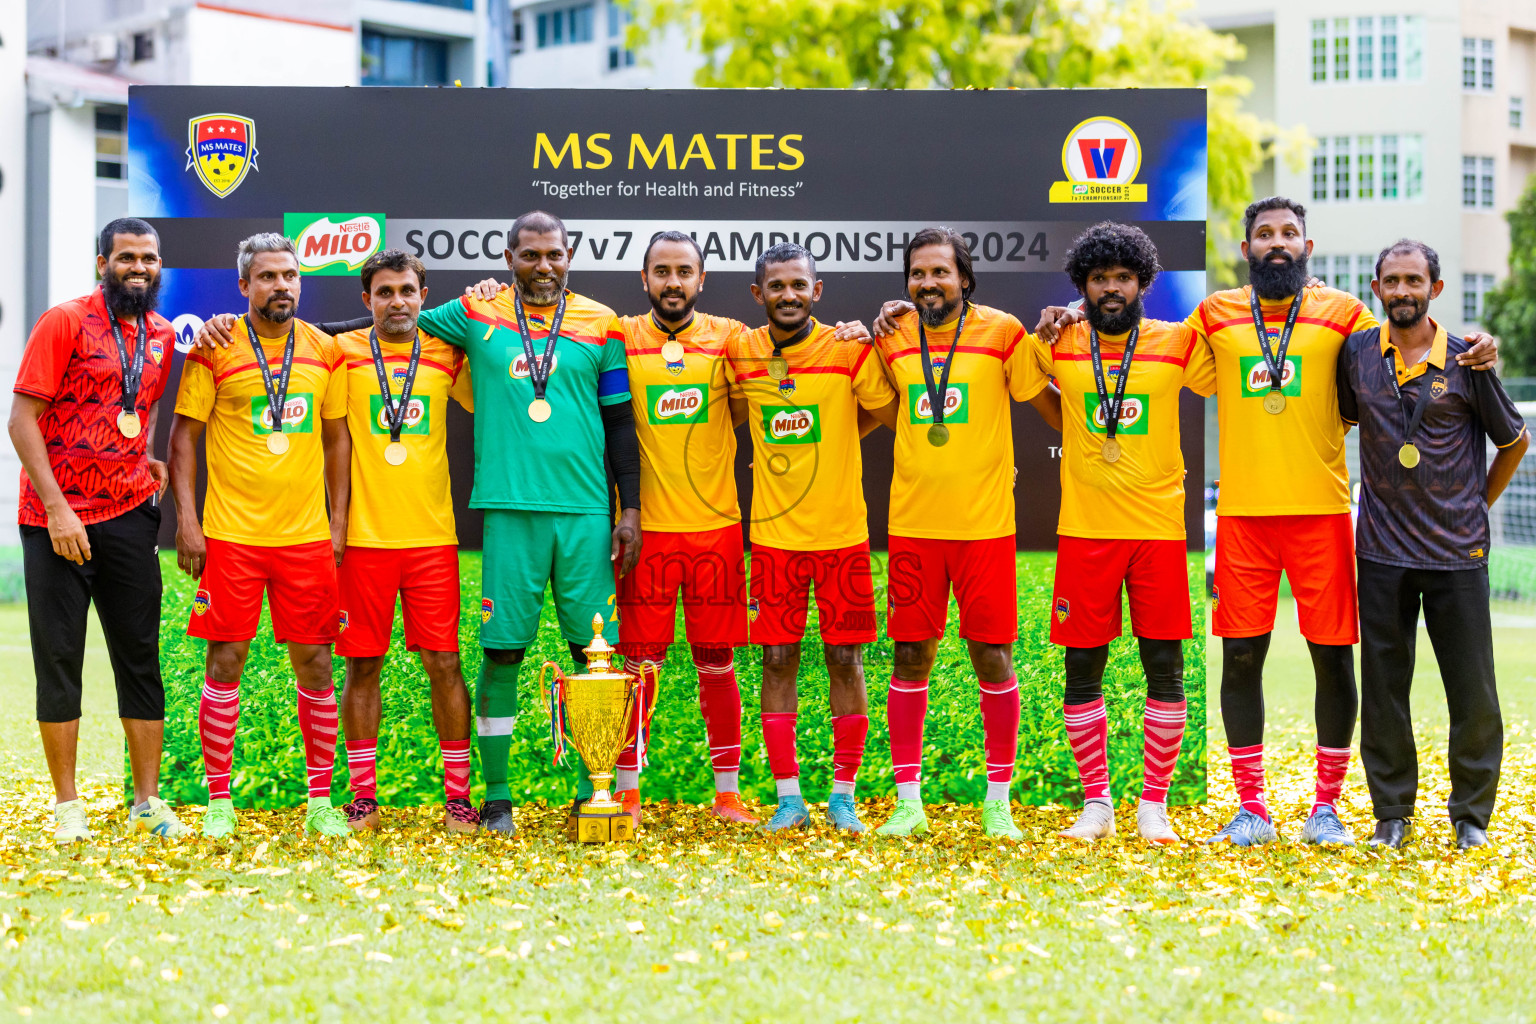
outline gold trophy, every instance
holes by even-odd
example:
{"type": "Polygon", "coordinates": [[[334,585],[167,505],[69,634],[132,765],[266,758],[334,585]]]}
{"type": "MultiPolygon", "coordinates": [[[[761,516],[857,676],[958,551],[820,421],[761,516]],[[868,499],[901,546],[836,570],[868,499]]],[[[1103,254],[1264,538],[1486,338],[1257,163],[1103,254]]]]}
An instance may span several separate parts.
{"type": "Polygon", "coordinates": [[[593,796],[581,805],[569,837],[575,841],[599,843],[634,839],[633,819],[610,794],[615,763],[625,744],[631,712],[637,706],[643,687],[642,679],[611,666],[615,651],[603,638],[603,619],[600,613],[593,618],[594,640],[584,651],[588,659],[585,673],[567,675],[553,662],[545,662],[540,673],[541,697],[551,716],[551,730],[558,762],[568,741],[580,754],[587,766],[594,790],[593,796]],[[552,688],[545,685],[551,669],[554,675],[552,688]]]}

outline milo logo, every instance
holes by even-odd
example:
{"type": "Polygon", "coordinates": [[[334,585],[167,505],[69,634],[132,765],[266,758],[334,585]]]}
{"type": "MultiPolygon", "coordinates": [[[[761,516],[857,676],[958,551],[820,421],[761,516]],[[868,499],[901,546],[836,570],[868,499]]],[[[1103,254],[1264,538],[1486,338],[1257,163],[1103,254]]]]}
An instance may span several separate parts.
{"type": "Polygon", "coordinates": [[[704,385],[646,385],[646,402],[649,422],[654,425],[667,424],[694,424],[708,421],[708,396],[704,385]]]}
{"type": "MultiPolygon", "coordinates": [[[[413,396],[408,403],[402,422],[402,434],[426,435],[430,433],[430,396],[417,397],[413,396]]],[[[389,434],[389,417],[380,394],[375,393],[370,396],[370,434],[389,434]]],[[[394,402],[398,410],[399,397],[395,395],[394,402]]]]}
{"type": "MultiPolygon", "coordinates": [[[[530,376],[528,359],[525,352],[519,352],[514,358],[510,367],[510,374],[513,378],[522,379],[530,376]]],[[[550,376],[558,369],[558,352],[551,356],[549,372],[550,376]]],[[[534,365],[542,367],[543,353],[539,352],[535,354],[534,365]]]]}
{"type": "MultiPolygon", "coordinates": [[[[956,383],[949,386],[945,394],[943,417],[945,423],[967,423],[969,410],[968,399],[968,385],[964,383],[956,383]]],[[[909,410],[909,423],[924,425],[930,424],[933,418],[931,403],[926,384],[909,384],[907,406],[909,410]]]]}
{"type": "Polygon", "coordinates": [[[764,441],[769,444],[790,445],[819,443],[822,439],[818,405],[795,407],[767,407],[762,410],[764,441]]]}
{"type": "MultiPolygon", "coordinates": [[[[313,393],[299,393],[286,396],[282,416],[283,432],[288,433],[314,433],[313,403],[313,393]]],[[[258,435],[273,434],[274,426],[267,397],[263,394],[252,397],[252,419],[254,432],[258,435]]]]}
{"type": "MultiPolygon", "coordinates": [[[[1268,365],[1262,356],[1240,357],[1239,363],[1242,380],[1242,393],[1244,397],[1261,397],[1271,391],[1271,376],[1268,365]]],[[[1282,383],[1282,393],[1289,396],[1299,396],[1301,392],[1301,357],[1288,355],[1285,361],[1282,383]]]]}
{"type": "MultiPolygon", "coordinates": [[[[1126,394],[1119,410],[1117,434],[1128,435],[1146,435],[1148,431],[1148,419],[1149,395],[1144,394],[1138,395],[1126,394]]],[[[1090,433],[1107,434],[1103,409],[1096,394],[1085,394],[1085,412],[1087,425],[1090,433]]]]}

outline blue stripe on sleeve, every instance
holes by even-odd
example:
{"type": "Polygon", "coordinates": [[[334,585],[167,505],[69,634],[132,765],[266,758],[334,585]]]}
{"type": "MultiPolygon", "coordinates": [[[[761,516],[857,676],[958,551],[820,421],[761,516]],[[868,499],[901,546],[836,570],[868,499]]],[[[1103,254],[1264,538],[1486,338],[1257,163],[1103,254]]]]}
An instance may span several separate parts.
{"type": "Polygon", "coordinates": [[[599,374],[597,390],[599,397],[621,394],[629,392],[627,368],[622,367],[603,371],[599,374]]]}

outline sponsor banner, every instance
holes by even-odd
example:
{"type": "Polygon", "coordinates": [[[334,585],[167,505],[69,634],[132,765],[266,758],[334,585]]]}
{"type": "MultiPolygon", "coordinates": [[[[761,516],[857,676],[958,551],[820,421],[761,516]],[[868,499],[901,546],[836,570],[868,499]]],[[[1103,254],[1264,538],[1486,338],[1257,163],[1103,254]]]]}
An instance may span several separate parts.
{"type": "Polygon", "coordinates": [[[707,422],[709,413],[708,391],[704,384],[679,385],[646,385],[646,402],[649,423],[656,425],[667,424],[688,425],[707,422]]]}
{"type": "MultiPolygon", "coordinates": [[[[1271,391],[1271,374],[1263,356],[1240,357],[1239,364],[1242,380],[1242,393],[1244,397],[1261,397],[1271,391]]],[[[1301,357],[1288,354],[1285,363],[1281,392],[1288,396],[1299,396],[1301,392],[1301,357]]],[[[1277,344],[1278,337],[1271,337],[1271,344],[1277,344]]]]}
{"type": "Polygon", "coordinates": [[[765,443],[783,445],[818,444],[822,438],[819,405],[765,407],[762,410],[765,443]]]}
{"type": "MultiPolygon", "coordinates": [[[[969,423],[968,383],[953,383],[948,386],[944,407],[944,423],[969,423]]],[[[925,384],[909,384],[908,400],[909,422],[913,424],[931,424],[933,417],[929,394],[925,384]]],[[[941,373],[940,367],[935,366],[935,377],[941,373]]]]}
{"type": "Polygon", "coordinates": [[[321,214],[285,213],[283,233],[295,243],[301,270],[304,274],[350,276],[356,273],[367,259],[383,247],[386,217],[382,214],[321,214]]]}
{"type": "MultiPolygon", "coordinates": [[[[424,435],[430,434],[430,396],[417,397],[413,395],[408,405],[402,423],[401,434],[424,435]]],[[[390,431],[388,424],[388,417],[381,394],[374,393],[370,397],[370,433],[389,435],[390,431]]],[[[394,401],[398,409],[399,395],[395,394],[394,401]]]]}
{"type": "MultiPolygon", "coordinates": [[[[314,429],[314,397],[312,393],[294,393],[286,396],[283,411],[283,432],[288,433],[312,433],[314,429]]],[[[274,433],[268,398],[263,394],[251,397],[251,413],[254,431],[258,436],[274,433]]]]}
{"type": "MultiPolygon", "coordinates": [[[[1146,435],[1148,431],[1149,394],[1125,394],[1120,410],[1117,435],[1146,435]]],[[[1102,407],[1097,394],[1084,394],[1086,421],[1090,433],[1107,434],[1107,428],[1102,407]]]]}

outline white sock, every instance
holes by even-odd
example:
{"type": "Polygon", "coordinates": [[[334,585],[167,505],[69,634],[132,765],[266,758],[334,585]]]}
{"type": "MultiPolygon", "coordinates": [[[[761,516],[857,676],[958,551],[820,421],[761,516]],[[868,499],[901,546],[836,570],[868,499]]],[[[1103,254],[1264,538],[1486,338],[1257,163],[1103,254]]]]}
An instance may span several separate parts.
{"type": "Polygon", "coordinates": [[[638,770],[617,769],[615,777],[615,790],[637,790],[640,774],[638,770]]]}
{"type": "Polygon", "coordinates": [[[831,790],[832,794],[846,794],[851,796],[854,792],[855,782],[846,782],[834,781],[831,790]]]}
{"type": "Polygon", "coordinates": [[[1085,805],[1090,804],[1097,803],[1109,808],[1113,807],[1112,803],[1109,799],[1099,798],[1085,800],[1085,805]]]}
{"type": "Polygon", "coordinates": [[[1143,807],[1154,806],[1166,808],[1166,801],[1150,801],[1143,799],[1139,801],[1138,808],[1139,809],[1143,807]]]}
{"type": "Polygon", "coordinates": [[[1001,800],[1007,803],[1010,798],[1010,782],[995,782],[989,781],[987,787],[985,799],[989,801],[1001,800]]]}
{"type": "Polygon", "coordinates": [[[728,772],[714,772],[715,789],[717,793],[739,792],[739,771],[732,771],[728,772]]]}
{"type": "Polygon", "coordinates": [[[798,777],[792,777],[790,778],[780,779],[776,780],[777,797],[782,798],[786,796],[800,796],[801,792],[798,777]]]}
{"type": "Polygon", "coordinates": [[[921,800],[921,783],[898,783],[896,787],[898,799],[905,800],[921,800]]]}
{"type": "Polygon", "coordinates": [[[150,804],[148,800],[146,800],[133,806],[132,813],[136,814],[146,812],[150,809],[150,804]]]}

